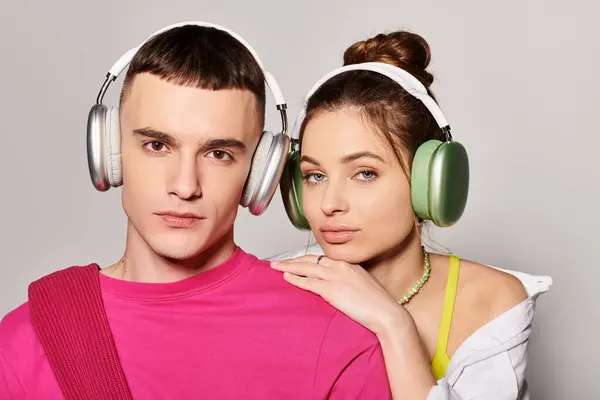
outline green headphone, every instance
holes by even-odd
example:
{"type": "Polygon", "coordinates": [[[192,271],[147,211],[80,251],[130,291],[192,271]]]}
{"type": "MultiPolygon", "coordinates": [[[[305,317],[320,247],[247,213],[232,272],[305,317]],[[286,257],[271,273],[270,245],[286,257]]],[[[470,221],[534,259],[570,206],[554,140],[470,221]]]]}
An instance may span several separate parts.
{"type": "Polygon", "coordinates": [[[425,105],[433,116],[446,137],[446,141],[430,140],[424,143],[417,149],[411,168],[411,200],[414,212],[420,219],[432,221],[438,227],[449,227],[456,223],[461,217],[466,206],[469,187],[469,164],[467,152],[463,145],[453,140],[450,131],[450,127],[437,103],[428,94],[423,84],[407,71],[389,64],[373,62],[343,66],[327,74],[315,84],[306,97],[304,106],[292,130],[292,144],[280,183],[280,188],[286,213],[295,228],[308,230],[310,227],[303,212],[302,199],[303,180],[299,165],[300,157],[298,145],[300,128],[306,115],[306,103],[316,90],[332,77],[350,70],[365,70],[377,72],[390,78],[425,105]]]}

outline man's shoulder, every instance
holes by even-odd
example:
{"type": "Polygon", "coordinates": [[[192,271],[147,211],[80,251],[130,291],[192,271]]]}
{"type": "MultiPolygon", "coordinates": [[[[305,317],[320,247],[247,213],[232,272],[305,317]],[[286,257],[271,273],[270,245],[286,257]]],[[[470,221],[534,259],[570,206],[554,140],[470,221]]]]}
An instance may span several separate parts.
{"type": "Polygon", "coordinates": [[[24,396],[23,389],[23,384],[31,375],[31,371],[35,370],[37,360],[41,359],[43,353],[32,325],[30,321],[30,314],[29,305],[27,302],[15,308],[6,314],[0,321],[0,397],[2,397],[2,393],[10,393],[18,397],[17,393],[24,396]]]}
{"type": "Polygon", "coordinates": [[[299,288],[291,284],[284,279],[282,272],[271,268],[270,263],[275,260],[272,258],[261,259],[256,257],[252,263],[251,274],[248,281],[250,286],[248,290],[255,293],[261,300],[272,304],[273,308],[282,312],[288,309],[293,310],[297,310],[304,315],[312,315],[314,317],[318,315],[332,317],[336,310],[318,295],[299,288]]]}
{"type": "Polygon", "coordinates": [[[332,341],[344,345],[338,346],[334,343],[328,344],[340,348],[359,347],[363,348],[377,343],[377,338],[373,333],[341,312],[324,300],[321,296],[299,288],[285,281],[281,272],[270,268],[270,261],[294,258],[308,254],[324,254],[318,244],[305,248],[283,252],[258,261],[264,269],[266,283],[273,289],[281,291],[281,300],[285,301],[284,306],[298,310],[314,322],[320,320],[324,323],[323,327],[326,338],[332,338],[332,341]],[[344,341],[339,341],[339,337],[344,337],[344,341]]]}
{"type": "Polygon", "coordinates": [[[314,244],[307,247],[285,251],[268,257],[265,259],[270,261],[290,259],[302,256],[309,254],[316,255],[323,255],[324,253],[318,244],[314,244]]]}
{"type": "MultiPolygon", "coordinates": [[[[36,334],[32,323],[31,316],[30,302],[29,300],[9,311],[0,321],[0,351],[4,351],[8,352],[10,348],[22,348],[32,345],[36,343],[36,334]]],[[[33,281],[29,286],[29,290],[42,282],[51,280],[56,281],[60,279],[64,284],[69,286],[77,284],[76,280],[66,279],[61,279],[67,276],[67,272],[89,270],[97,268],[97,264],[90,264],[85,266],[76,265],[53,271],[33,281]]]]}
{"type": "Polygon", "coordinates": [[[7,313],[0,321],[0,353],[9,358],[19,357],[18,353],[27,349],[36,341],[36,335],[30,317],[29,303],[26,302],[7,313]]]}
{"type": "Polygon", "coordinates": [[[29,302],[26,302],[8,312],[0,321],[0,342],[9,335],[13,335],[14,334],[18,336],[25,330],[31,329],[29,302]]]}

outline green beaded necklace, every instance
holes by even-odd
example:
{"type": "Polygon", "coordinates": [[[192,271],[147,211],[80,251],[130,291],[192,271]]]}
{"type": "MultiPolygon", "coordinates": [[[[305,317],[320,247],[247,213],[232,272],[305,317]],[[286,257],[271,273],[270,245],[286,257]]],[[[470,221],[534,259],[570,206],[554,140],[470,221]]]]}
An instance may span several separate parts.
{"type": "Polygon", "coordinates": [[[429,259],[427,252],[425,250],[424,246],[422,246],[422,251],[424,258],[424,272],[422,276],[416,285],[409,290],[407,295],[396,301],[402,305],[407,303],[412,297],[418,293],[428,279],[430,274],[430,270],[429,259]]]}

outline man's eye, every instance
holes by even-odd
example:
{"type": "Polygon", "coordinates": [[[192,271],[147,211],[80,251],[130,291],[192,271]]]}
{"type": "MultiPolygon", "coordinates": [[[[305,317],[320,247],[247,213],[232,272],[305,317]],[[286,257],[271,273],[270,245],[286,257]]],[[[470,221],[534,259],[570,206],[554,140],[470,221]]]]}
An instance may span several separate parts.
{"type": "Polygon", "coordinates": [[[227,161],[231,160],[231,155],[224,151],[220,150],[216,150],[209,153],[209,154],[213,156],[210,158],[214,158],[218,160],[227,160],[227,161]]]}
{"type": "Polygon", "coordinates": [[[149,145],[149,150],[153,151],[154,152],[161,152],[165,147],[166,146],[162,143],[157,141],[153,141],[145,144],[145,146],[147,149],[149,145]]]}

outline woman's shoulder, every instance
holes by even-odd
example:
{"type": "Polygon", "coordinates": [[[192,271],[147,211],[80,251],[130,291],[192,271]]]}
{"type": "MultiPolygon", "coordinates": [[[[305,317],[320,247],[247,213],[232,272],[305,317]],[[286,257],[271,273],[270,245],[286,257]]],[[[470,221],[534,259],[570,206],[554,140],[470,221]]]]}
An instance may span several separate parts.
{"type": "Polygon", "coordinates": [[[470,292],[471,295],[480,300],[487,300],[491,307],[491,311],[499,311],[507,309],[521,302],[530,298],[534,299],[540,294],[548,291],[552,283],[552,278],[544,275],[536,275],[512,269],[507,269],[487,264],[477,262],[464,258],[460,258],[460,278],[459,285],[463,287],[465,292],[470,292]]]}
{"type": "Polygon", "coordinates": [[[459,290],[469,299],[471,304],[478,304],[480,311],[482,320],[489,320],[494,318],[526,300],[529,296],[526,288],[524,284],[517,276],[505,271],[495,268],[473,261],[461,259],[460,264],[459,290]]]}
{"type": "Polygon", "coordinates": [[[539,295],[548,291],[552,283],[550,276],[530,274],[515,270],[501,268],[460,258],[459,283],[447,352],[451,359],[449,371],[461,369],[467,361],[472,364],[488,359],[499,353],[507,352],[517,359],[525,358],[526,348],[522,344],[528,340],[531,332],[531,322],[534,317],[536,300],[539,295]]]}
{"type": "Polygon", "coordinates": [[[460,264],[458,284],[452,328],[452,332],[448,350],[451,354],[458,349],[465,340],[485,346],[487,342],[491,345],[506,336],[506,339],[516,331],[528,325],[533,315],[533,307],[536,297],[543,292],[547,291],[552,281],[550,277],[531,275],[523,272],[495,267],[466,259],[460,258],[460,264]],[[487,335],[495,336],[492,341],[488,340],[487,335]],[[485,330],[479,329],[486,326],[485,330]]]}
{"type": "Polygon", "coordinates": [[[538,295],[548,290],[552,282],[551,278],[547,276],[537,276],[514,270],[504,269],[461,258],[460,265],[458,292],[456,304],[463,321],[466,325],[463,332],[464,338],[468,337],[481,327],[502,319],[504,328],[513,329],[505,325],[511,321],[519,325],[525,324],[525,320],[532,317],[533,304],[538,295]]]}
{"type": "MultiPolygon", "coordinates": [[[[433,254],[429,256],[438,268],[439,273],[443,276],[445,286],[448,276],[447,270],[451,264],[450,258],[459,259],[459,264],[457,288],[457,301],[470,305],[471,310],[478,309],[480,314],[498,314],[509,309],[528,298],[528,291],[523,281],[516,275],[500,269],[471,260],[443,254],[433,254]]],[[[490,315],[483,315],[484,318],[490,315]]]]}

